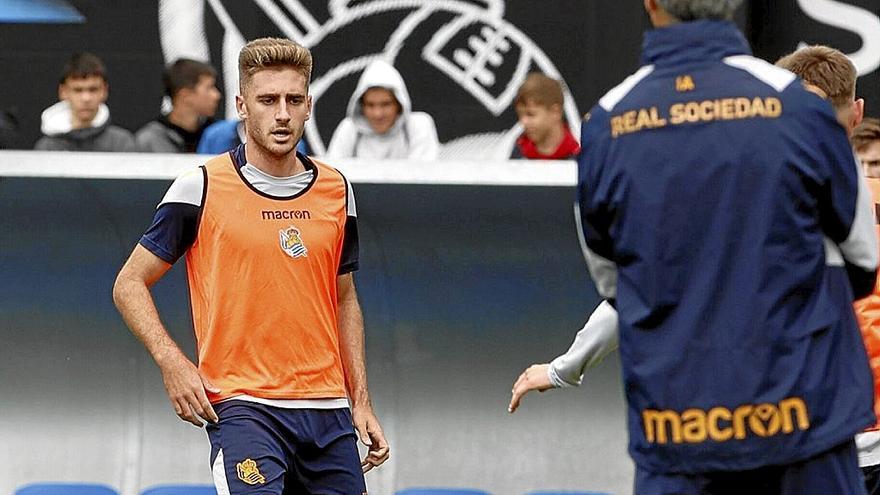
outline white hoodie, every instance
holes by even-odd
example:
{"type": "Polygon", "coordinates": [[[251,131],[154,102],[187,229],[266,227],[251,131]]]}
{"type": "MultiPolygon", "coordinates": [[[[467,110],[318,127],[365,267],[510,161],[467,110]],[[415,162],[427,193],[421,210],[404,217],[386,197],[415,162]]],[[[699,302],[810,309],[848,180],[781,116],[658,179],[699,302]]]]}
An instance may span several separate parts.
{"type": "MultiPolygon", "coordinates": [[[[69,102],[62,100],[44,110],[41,115],[41,129],[42,133],[48,136],[56,136],[70,133],[73,129],[73,125],[72,110],[69,102]]],[[[109,122],[109,109],[106,104],[101,104],[96,114],[89,127],[94,128],[98,128],[103,126],[109,122]]]]}
{"type": "Polygon", "coordinates": [[[73,129],[72,109],[68,101],[60,101],[43,111],[41,129],[43,136],[35,145],[35,150],[50,151],[92,151],[121,152],[134,151],[134,138],[130,132],[122,128],[110,124],[110,117],[109,110],[106,104],[101,104],[95,117],[88,128],[73,129]]]}
{"type": "Polygon", "coordinates": [[[346,117],[335,130],[328,147],[327,156],[332,158],[347,157],[382,159],[394,159],[437,160],[439,152],[439,141],[434,121],[431,116],[423,112],[413,112],[409,95],[401,75],[393,66],[382,60],[375,60],[366,67],[348,104],[346,117]],[[378,87],[390,90],[402,107],[402,112],[390,130],[384,134],[377,134],[371,127],[362,113],[361,97],[368,89],[378,87]]]}

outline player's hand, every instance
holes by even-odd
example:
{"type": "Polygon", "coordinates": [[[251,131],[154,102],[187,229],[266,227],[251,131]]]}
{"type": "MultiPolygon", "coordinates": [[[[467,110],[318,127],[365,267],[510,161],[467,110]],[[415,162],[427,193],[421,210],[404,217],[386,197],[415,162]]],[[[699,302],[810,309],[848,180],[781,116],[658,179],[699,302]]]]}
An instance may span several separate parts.
{"type": "Polygon", "coordinates": [[[378,420],[372,410],[370,406],[353,407],[352,408],[352,417],[354,425],[361,442],[368,447],[368,452],[361,464],[363,472],[365,473],[382,464],[390,457],[390,449],[378,420]]]}
{"type": "Polygon", "coordinates": [[[220,391],[201,375],[195,365],[181,353],[166,361],[160,366],[165,387],[170,401],[178,417],[198,427],[204,427],[203,420],[213,423],[217,422],[218,418],[207,397],[206,390],[212,393],[219,393],[220,391]]]}
{"type": "Polygon", "coordinates": [[[530,391],[536,390],[542,392],[553,387],[548,375],[549,363],[543,364],[535,364],[526,369],[518,378],[515,383],[512,390],[512,395],[507,412],[514,413],[518,407],[523,396],[530,391]]]}

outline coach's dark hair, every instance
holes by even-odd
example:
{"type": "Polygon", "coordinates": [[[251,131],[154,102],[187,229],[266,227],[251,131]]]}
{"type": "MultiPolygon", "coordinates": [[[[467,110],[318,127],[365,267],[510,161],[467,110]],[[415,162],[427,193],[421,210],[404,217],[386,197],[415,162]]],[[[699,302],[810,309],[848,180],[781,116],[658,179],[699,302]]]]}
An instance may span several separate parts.
{"type": "Polygon", "coordinates": [[[216,70],[209,64],[200,61],[184,58],[179,58],[167,67],[163,75],[163,81],[166,95],[172,98],[181,90],[185,88],[193,88],[198,84],[201,77],[208,76],[216,78],[217,74],[216,70]]]}
{"type": "Polygon", "coordinates": [[[106,81],[106,68],[102,60],[94,54],[85,52],[75,54],[65,63],[59,83],[63,84],[69,79],[81,79],[93,76],[100,77],[106,81]]]}
{"type": "Polygon", "coordinates": [[[728,20],[732,18],[734,13],[743,0],[657,0],[657,3],[668,13],[672,16],[681,21],[686,22],[704,19],[724,20],[728,20]]]}

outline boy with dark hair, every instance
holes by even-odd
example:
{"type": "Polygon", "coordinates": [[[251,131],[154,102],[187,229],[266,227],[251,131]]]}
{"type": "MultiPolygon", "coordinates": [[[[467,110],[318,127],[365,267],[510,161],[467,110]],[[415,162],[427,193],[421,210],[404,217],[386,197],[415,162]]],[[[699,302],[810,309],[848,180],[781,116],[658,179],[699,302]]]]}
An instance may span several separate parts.
{"type": "Polygon", "coordinates": [[[866,177],[880,179],[880,119],[876,118],[865,118],[862,123],[855,128],[851,137],[851,141],[864,170],[866,177]]]}
{"type": "Polygon", "coordinates": [[[558,81],[540,73],[532,73],[526,79],[520,88],[514,103],[520,124],[523,128],[523,133],[517,140],[510,158],[544,159],[549,160],[574,158],[580,150],[580,146],[563,119],[563,98],[562,86],[558,81]]]}
{"type": "Polygon", "coordinates": [[[109,110],[105,103],[109,93],[105,66],[101,59],[90,53],[77,53],[65,65],[58,87],[59,102],[46,109],[42,114],[41,130],[44,136],[35,144],[35,150],[58,151],[134,151],[134,142],[131,133],[124,129],[110,124],[109,110]]]}
{"type": "Polygon", "coordinates": [[[146,152],[185,153],[195,152],[203,131],[211,123],[221,97],[220,93],[216,86],[216,70],[207,63],[189,59],[179,59],[165,69],[163,80],[166,95],[171,99],[172,111],[148,123],[138,131],[135,137],[138,150],[146,152]]]}

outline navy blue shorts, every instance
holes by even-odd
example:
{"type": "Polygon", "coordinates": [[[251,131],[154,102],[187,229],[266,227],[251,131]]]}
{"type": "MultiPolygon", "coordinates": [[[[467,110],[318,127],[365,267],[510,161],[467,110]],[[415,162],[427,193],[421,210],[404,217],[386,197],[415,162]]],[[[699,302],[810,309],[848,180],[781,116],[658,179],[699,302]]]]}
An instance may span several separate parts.
{"type": "Polygon", "coordinates": [[[635,495],[829,495],[833,494],[858,495],[866,494],[863,478],[858,466],[855,444],[851,441],[804,461],[782,466],[769,466],[747,471],[703,473],[694,475],[653,473],[640,468],[636,468],[635,495]]]}
{"type": "Polygon", "coordinates": [[[233,399],[213,406],[221,421],[207,426],[211,449],[211,465],[215,485],[221,494],[312,495],[364,495],[366,491],[350,411],[346,409],[285,409],[233,399]]]}

